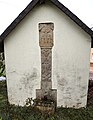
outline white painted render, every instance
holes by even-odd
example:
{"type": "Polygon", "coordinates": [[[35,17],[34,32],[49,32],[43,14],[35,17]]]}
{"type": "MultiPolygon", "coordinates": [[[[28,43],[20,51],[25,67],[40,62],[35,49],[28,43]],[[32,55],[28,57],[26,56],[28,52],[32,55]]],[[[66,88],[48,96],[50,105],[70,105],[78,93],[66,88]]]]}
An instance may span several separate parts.
{"type": "Polygon", "coordinates": [[[40,89],[41,73],[41,53],[39,45],[39,36],[38,25],[39,23],[52,22],[54,23],[54,44],[52,58],[52,80],[53,88],[57,89],[57,106],[71,107],[75,107],[77,108],[86,106],[88,85],[89,71],[90,49],[91,37],[75,23],[57,8],[49,3],[50,4],[45,4],[34,8],[8,36],[5,40],[5,52],[6,72],[7,80],[8,94],[9,102],[12,104],[21,105],[25,105],[25,102],[27,98],[33,98],[33,100],[36,96],[36,89],[40,89]]]}

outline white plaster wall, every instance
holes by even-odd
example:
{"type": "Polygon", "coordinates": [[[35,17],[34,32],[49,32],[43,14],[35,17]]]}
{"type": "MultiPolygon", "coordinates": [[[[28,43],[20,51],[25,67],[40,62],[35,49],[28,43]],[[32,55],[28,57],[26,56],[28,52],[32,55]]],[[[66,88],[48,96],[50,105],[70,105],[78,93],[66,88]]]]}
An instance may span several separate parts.
{"type": "Polygon", "coordinates": [[[57,8],[49,3],[49,4],[38,6],[31,11],[26,17],[8,36],[5,40],[5,50],[6,68],[7,80],[8,90],[8,94],[9,102],[12,104],[21,105],[25,105],[25,100],[29,97],[35,98],[36,96],[36,89],[40,89],[41,71],[41,57],[39,44],[39,40],[38,23],[51,22],[55,23],[54,24],[54,40],[53,55],[52,78],[53,88],[57,89],[57,106],[72,107],[86,107],[88,83],[89,71],[89,64],[90,48],[90,44],[91,40],[89,35],[86,33],[77,25],[69,18],[57,8]]]}

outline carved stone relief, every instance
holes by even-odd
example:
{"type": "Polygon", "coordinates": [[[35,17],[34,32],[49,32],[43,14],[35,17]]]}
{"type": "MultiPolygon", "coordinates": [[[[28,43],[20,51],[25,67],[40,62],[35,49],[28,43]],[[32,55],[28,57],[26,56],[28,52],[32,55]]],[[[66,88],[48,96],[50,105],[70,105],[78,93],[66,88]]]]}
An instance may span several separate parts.
{"type": "Polygon", "coordinates": [[[57,99],[57,90],[53,89],[52,88],[52,79],[51,81],[52,77],[52,54],[53,40],[53,36],[54,24],[52,23],[40,23],[39,26],[39,45],[41,49],[41,89],[37,89],[36,92],[36,96],[38,99],[43,98],[45,97],[43,96],[48,96],[46,97],[50,99],[50,96],[55,102],[57,99]]]}
{"type": "Polygon", "coordinates": [[[52,58],[52,50],[47,48],[42,48],[41,51],[41,82],[42,80],[47,81],[51,81],[51,73],[52,75],[51,71],[52,67],[51,69],[52,65],[52,60],[51,62],[52,58]]]}
{"type": "Polygon", "coordinates": [[[39,43],[40,47],[46,47],[44,48],[49,47],[53,47],[53,31],[54,27],[53,23],[42,23],[44,24],[40,23],[39,26],[39,43]]]}

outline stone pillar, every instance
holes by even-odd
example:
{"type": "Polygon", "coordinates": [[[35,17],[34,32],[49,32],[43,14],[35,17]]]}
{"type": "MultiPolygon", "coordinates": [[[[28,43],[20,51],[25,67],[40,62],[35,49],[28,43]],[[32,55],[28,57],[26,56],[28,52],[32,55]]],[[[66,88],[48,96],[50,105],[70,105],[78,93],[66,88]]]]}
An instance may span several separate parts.
{"type": "Polygon", "coordinates": [[[53,43],[53,36],[54,24],[52,23],[40,23],[39,26],[39,45],[41,49],[41,89],[37,89],[36,92],[36,98],[39,99],[44,99],[44,98],[53,100],[53,101],[57,102],[57,91],[56,89],[52,89],[52,48],[54,44],[53,43]]]}

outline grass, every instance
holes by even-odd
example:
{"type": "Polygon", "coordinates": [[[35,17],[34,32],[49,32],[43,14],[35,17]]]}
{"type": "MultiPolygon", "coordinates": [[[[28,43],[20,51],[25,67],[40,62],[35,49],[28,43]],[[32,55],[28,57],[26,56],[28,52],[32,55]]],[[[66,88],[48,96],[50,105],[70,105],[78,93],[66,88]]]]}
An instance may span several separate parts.
{"type": "MultiPolygon", "coordinates": [[[[89,106],[86,108],[77,109],[67,108],[69,109],[65,108],[57,108],[56,112],[55,113],[55,114],[48,115],[48,114],[41,113],[41,112],[37,110],[32,108],[33,107],[23,107],[11,105],[11,106],[8,104],[7,99],[6,83],[6,81],[1,81],[0,84],[0,120],[93,120],[93,106],[91,106],[91,104],[89,104],[89,106]]],[[[91,103],[93,102],[93,99],[90,100],[92,101],[88,103],[91,103]]]]}
{"type": "Polygon", "coordinates": [[[0,81],[0,120],[8,120],[8,112],[7,99],[7,90],[6,87],[7,89],[6,85],[6,81],[0,81]]]}

